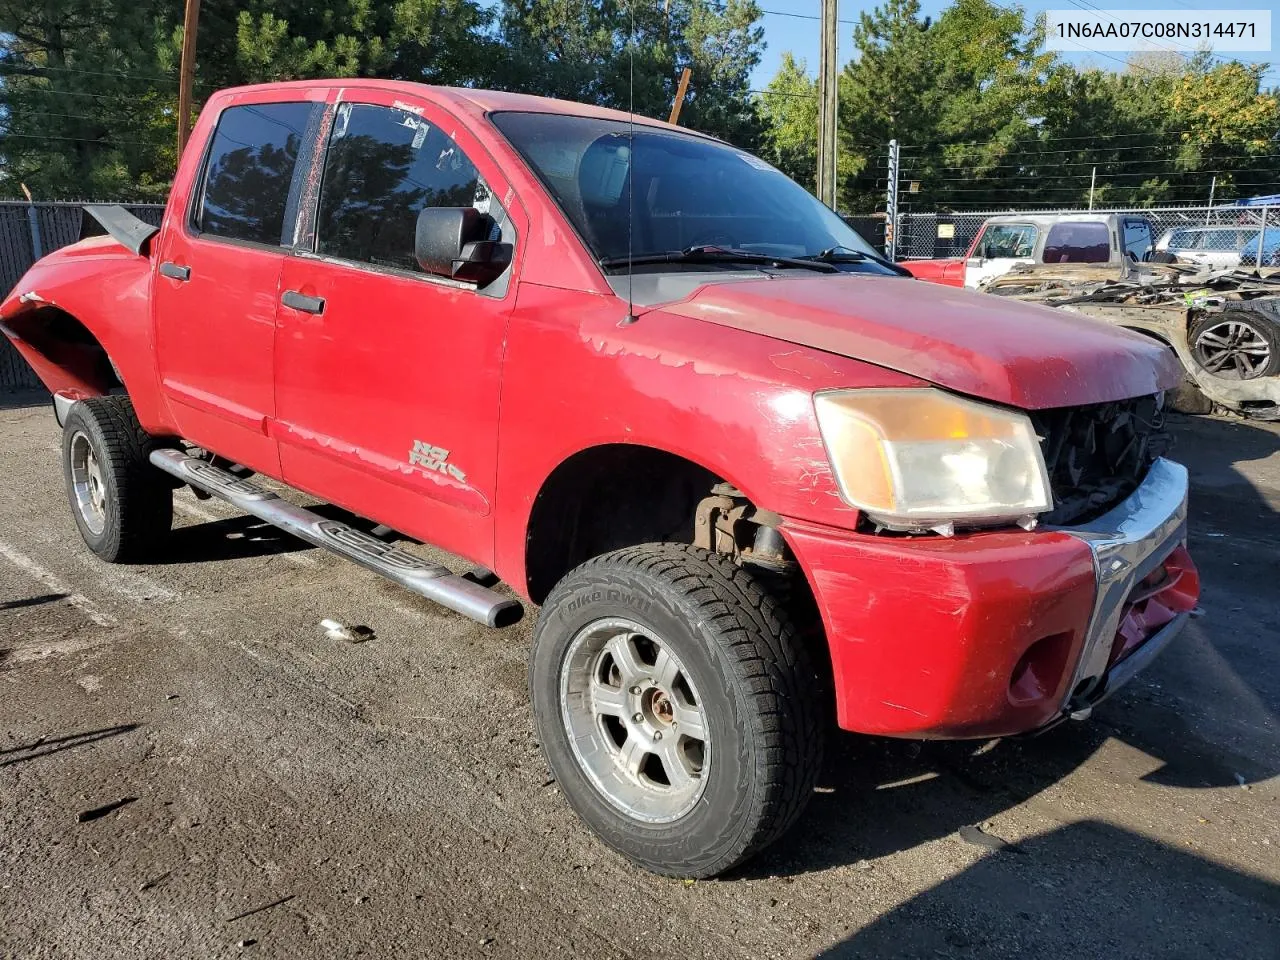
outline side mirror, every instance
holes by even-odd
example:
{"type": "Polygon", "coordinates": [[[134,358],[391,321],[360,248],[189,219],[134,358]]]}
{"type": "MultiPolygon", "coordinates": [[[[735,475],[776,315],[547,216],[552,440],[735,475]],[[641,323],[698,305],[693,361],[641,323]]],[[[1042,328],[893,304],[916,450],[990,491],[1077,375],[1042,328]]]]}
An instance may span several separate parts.
{"type": "Polygon", "coordinates": [[[415,239],[415,257],[424,272],[484,286],[497,278],[510,265],[511,245],[487,239],[493,222],[473,207],[427,207],[418,214],[415,239]]]}

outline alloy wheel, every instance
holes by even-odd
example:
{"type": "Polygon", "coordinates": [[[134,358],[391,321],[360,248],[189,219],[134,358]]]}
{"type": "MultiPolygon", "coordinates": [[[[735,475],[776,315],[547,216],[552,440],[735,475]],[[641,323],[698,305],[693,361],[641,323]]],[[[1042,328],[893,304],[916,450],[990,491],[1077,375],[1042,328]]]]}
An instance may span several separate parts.
{"type": "Polygon", "coordinates": [[[1205,371],[1225,379],[1248,380],[1261,376],[1271,362],[1271,347],[1263,335],[1250,324],[1236,320],[1225,320],[1201,330],[1197,337],[1193,349],[1196,360],[1205,371]]]}
{"type": "Polygon", "coordinates": [[[100,535],[105,527],[106,517],[106,492],[100,466],[89,439],[85,433],[77,431],[71,439],[70,452],[72,487],[77,508],[85,524],[94,535],[100,535]]]}
{"type": "Polygon", "coordinates": [[[706,710],[682,662],[665,642],[637,623],[621,617],[593,621],[576,634],[566,652],[560,675],[561,710],[572,751],[581,768],[609,803],[634,819],[657,823],[674,821],[691,811],[701,797],[712,756],[706,710]]]}

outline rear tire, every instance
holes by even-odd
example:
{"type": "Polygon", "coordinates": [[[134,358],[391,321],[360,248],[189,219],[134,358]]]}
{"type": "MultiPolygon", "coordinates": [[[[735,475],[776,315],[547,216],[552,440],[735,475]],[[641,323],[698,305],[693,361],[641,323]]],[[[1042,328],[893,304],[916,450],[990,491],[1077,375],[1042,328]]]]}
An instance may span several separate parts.
{"type": "Polygon", "coordinates": [[[140,427],[129,398],[122,396],[102,396],[76,402],[67,413],[63,438],[63,464],[68,496],[75,522],[88,547],[107,562],[136,562],[154,556],[172,527],[172,488],[164,474],[149,463],[149,454],[159,444],[140,427]]]}
{"type": "Polygon", "coordinates": [[[1270,318],[1258,312],[1245,310],[1229,310],[1204,316],[1194,322],[1188,335],[1192,357],[1199,368],[1214,377],[1233,380],[1248,380],[1280,374],[1280,325],[1270,318]]]}
{"type": "Polygon", "coordinates": [[[826,686],[785,610],[750,571],[717,554],[682,544],[650,544],[601,555],[570,572],[549,595],[535,630],[530,672],[532,699],[539,735],[551,769],[572,807],[603,841],[642,867],[664,875],[703,878],[723,873],[763,850],[793,825],[811,796],[823,755],[826,686]]]}

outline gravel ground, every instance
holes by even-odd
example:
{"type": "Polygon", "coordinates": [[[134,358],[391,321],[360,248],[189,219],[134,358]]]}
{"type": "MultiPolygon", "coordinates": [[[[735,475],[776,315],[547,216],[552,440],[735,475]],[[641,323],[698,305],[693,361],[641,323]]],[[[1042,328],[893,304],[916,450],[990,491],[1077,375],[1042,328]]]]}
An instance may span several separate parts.
{"type": "Polygon", "coordinates": [[[1193,468],[1193,542],[1208,612],[1153,668],[1086,723],[1066,725],[1037,740],[988,744],[918,744],[839,735],[810,811],[784,843],[735,877],[696,884],[660,879],[636,870],[594,841],[569,811],[538,754],[525,684],[530,622],[490,632],[232,512],[225,504],[177,495],[177,530],[168,564],[132,567],[104,566],[81,545],[62,491],[57,428],[47,407],[11,400],[0,405],[0,953],[6,957],[792,957],[1280,958],[1280,629],[1275,618],[1280,551],[1280,428],[1231,420],[1180,419],[1178,456],[1193,468]],[[359,646],[328,638],[317,625],[325,617],[371,626],[375,637],[359,646]],[[957,832],[973,824],[1012,846],[990,851],[957,832]]]}

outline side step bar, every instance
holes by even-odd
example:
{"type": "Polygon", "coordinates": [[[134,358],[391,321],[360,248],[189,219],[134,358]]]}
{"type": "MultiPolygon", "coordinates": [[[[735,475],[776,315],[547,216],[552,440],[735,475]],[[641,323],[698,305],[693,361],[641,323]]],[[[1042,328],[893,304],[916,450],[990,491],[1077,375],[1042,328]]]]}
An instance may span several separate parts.
{"type": "Polygon", "coordinates": [[[248,513],[311,544],[331,550],[451,610],[491,627],[506,627],[523,617],[523,605],[473,581],[452,573],[448,568],[425,560],[344,523],[328,519],[288,501],[246,479],[175,449],[157,449],[150,454],[151,463],[184,483],[224,499],[248,513]]]}

